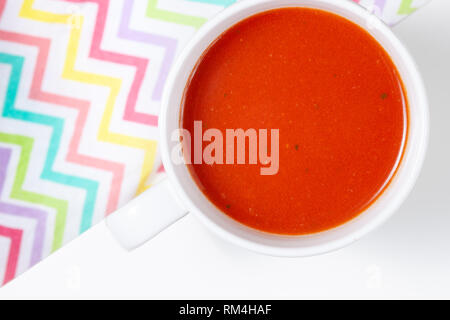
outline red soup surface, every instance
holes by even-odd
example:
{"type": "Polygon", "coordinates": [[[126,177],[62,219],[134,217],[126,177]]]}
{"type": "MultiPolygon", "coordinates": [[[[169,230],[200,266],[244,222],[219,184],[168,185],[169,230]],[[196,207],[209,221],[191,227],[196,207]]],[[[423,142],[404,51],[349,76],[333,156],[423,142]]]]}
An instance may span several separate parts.
{"type": "MultiPolygon", "coordinates": [[[[203,121],[203,132],[209,128],[218,128],[225,135],[225,129],[279,129],[279,172],[274,175],[260,175],[261,164],[189,164],[189,170],[205,196],[225,214],[250,227],[270,233],[296,235],[315,233],[338,226],[357,216],[373,203],[387,186],[401,158],[407,130],[407,104],[401,79],[393,61],[379,43],[367,32],[355,24],[337,15],[320,10],[303,8],[283,8],[257,14],[240,22],[222,34],[206,51],[198,63],[185,90],[181,121],[182,127],[194,133],[194,121],[203,121]]],[[[204,149],[210,142],[203,142],[204,149]]]]}

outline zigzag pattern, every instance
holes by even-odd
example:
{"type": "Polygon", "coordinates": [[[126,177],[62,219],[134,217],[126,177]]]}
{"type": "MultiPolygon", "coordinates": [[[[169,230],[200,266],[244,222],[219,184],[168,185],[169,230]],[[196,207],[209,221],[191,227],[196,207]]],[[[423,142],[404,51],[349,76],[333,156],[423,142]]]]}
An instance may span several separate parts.
{"type": "MultiPolygon", "coordinates": [[[[30,267],[41,260],[43,252],[44,240],[46,229],[47,212],[37,208],[31,208],[8,203],[0,201],[0,213],[26,218],[34,219],[36,224],[33,244],[30,262],[30,267]]],[[[6,148],[0,147],[0,197],[3,193],[6,177],[6,172],[8,169],[12,151],[6,148]]]]}
{"type": "MultiPolygon", "coordinates": [[[[31,151],[33,146],[34,140],[28,137],[8,134],[0,132],[0,142],[11,144],[15,144],[21,147],[22,151],[10,196],[12,198],[28,202],[32,204],[36,204],[46,206],[55,210],[56,211],[55,228],[53,236],[52,252],[62,246],[64,230],[68,207],[67,201],[37,193],[24,190],[22,187],[24,183],[29,164],[31,151]]],[[[5,1],[0,1],[0,17],[2,16],[5,6],[5,1]]],[[[15,269],[14,258],[8,262],[8,268],[10,268],[12,263],[14,266],[13,274],[15,274],[15,269]]],[[[1,167],[4,175],[6,175],[6,161],[1,167]]],[[[4,281],[9,281],[8,271],[4,281]]],[[[37,253],[33,253],[33,255],[40,255],[41,248],[37,253]]],[[[38,221],[37,228],[41,226],[41,222],[38,221]]],[[[37,209],[35,210],[36,216],[38,216],[37,212],[41,211],[37,209]]],[[[39,221],[45,221],[42,217],[39,221]]],[[[38,242],[38,248],[40,248],[40,244],[38,242]]],[[[16,214],[20,214],[20,212],[16,212],[16,214]]]]}
{"type": "Polygon", "coordinates": [[[136,68],[136,73],[126,102],[124,119],[153,126],[157,126],[157,116],[136,112],[135,110],[138,94],[142,85],[149,60],[141,58],[103,50],[101,48],[102,39],[104,34],[106,21],[109,5],[109,0],[67,0],[65,1],[77,3],[90,2],[98,4],[98,11],[93,40],[92,41],[91,54],[90,56],[95,59],[102,60],[114,63],[123,64],[133,66],[136,68]]]}
{"type": "MultiPolygon", "coordinates": [[[[386,12],[386,8],[387,0],[373,0],[374,6],[375,7],[367,9],[375,9],[375,14],[381,18],[385,18],[385,22],[389,25],[393,25],[397,23],[407,16],[413,13],[417,10],[419,6],[414,6],[414,0],[392,0],[390,1],[395,2],[393,8],[397,7],[399,9],[395,12],[393,12],[392,16],[388,17],[385,17],[384,14],[386,12]]],[[[351,0],[354,2],[359,4],[364,5],[362,0],[351,0]]],[[[423,5],[430,0],[423,0],[419,5],[423,5]]],[[[193,0],[196,1],[202,1],[200,0],[193,0]]]]}
{"type": "MultiPolygon", "coordinates": [[[[69,149],[66,159],[71,162],[111,172],[113,176],[110,191],[107,208],[107,212],[113,212],[117,207],[118,200],[124,172],[124,165],[110,161],[79,154],[78,150],[83,129],[86,123],[90,106],[90,102],[84,100],[72,98],[46,92],[42,90],[42,83],[47,66],[50,44],[50,39],[40,38],[18,33],[8,32],[0,30],[0,40],[5,40],[18,43],[37,47],[39,50],[29,98],[49,103],[75,109],[79,112],[73,135],[70,142],[69,149]]],[[[2,14],[0,3],[0,19],[2,14]]],[[[2,0],[1,3],[6,3],[2,0]]]]}
{"type": "Polygon", "coordinates": [[[7,98],[3,110],[3,116],[19,120],[43,125],[52,128],[52,133],[50,141],[51,148],[49,148],[43,171],[41,175],[43,179],[58,183],[76,187],[86,191],[86,197],[84,203],[81,231],[87,230],[91,225],[98,187],[98,182],[96,181],[75,176],[62,173],[54,170],[53,166],[55,162],[57,151],[60,147],[62,133],[64,126],[64,120],[60,118],[45,115],[38,113],[20,110],[15,108],[15,101],[18,94],[18,89],[21,77],[24,61],[23,57],[6,54],[0,52],[0,63],[11,65],[12,70],[7,91],[8,100],[7,98]]]}
{"type": "MultiPolygon", "coordinates": [[[[79,17],[79,26],[70,26],[71,16],[51,13],[39,10],[33,9],[34,0],[25,0],[20,13],[21,17],[27,18],[42,22],[65,24],[71,27],[67,58],[63,73],[63,78],[77,81],[88,84],[102,86],[108,88],[110,92],[98,133],[98,137],[100,141],[110,142],[117,145],[141,149],[145,152],[144,161],[141,171],[141,176],[138,188],[138,193],[144,191],[147,187],[145,183],[153,167],[154,158],[156,153],[156,141],[115,133],[109,130],[113,111],[117,97],[121,89],[122,83],[122,79],[81,71],[77,71],[75,65],[81,33],[83,26],[83,17],[79,17]]],[[[95,44],[91,48],[91,55],[99,54],[95,44]]],[[[94,43],[103,37],[101,35],[95,35],[94,43]]],[[[81,227],[85,230],[90,227],[86,224],[81,227]]]]}
{"type": "MultiPolygon", "coordinates": [[[[166,78],[184,36],[177,33],[182,26],[186,28],[186,36],[203,25],[220,7],[231,5],[237,0],[173,0],[163,3],[157,0],[147,0],[142,15],[132,16],[138,2],[133,0],[122,0],[121,7],[115,7],[110,0],[63,0],[74,4],[93,3],[97,9],[95,16],[85,15],[54,13],[41,8],[54,8],[54,0],[40,0],[38,9],[34,0],[23,0],[21,4],[16,0],[0,0],[1,45],[38,49],[32,77],[22,77],[31,80],[30,92],[18,92],[24,62],[29,60],[28,51],[19,53],[0,53],[0,63],[11,67],[0,124],[14,129],[14,135],[2,128],[0,134],[0,218],[9,222],[14,216],[18,218],[14,226],[0,223],[0,237],[7,239],[6,243],[7,261],[0,261],[0,265],[5,271],[0,277],[6,283],[15,277],[19,271],[30,266],[17,266],[27,260],[31,266],[46,255],[44,243],[51,244],[51,251],[58,249],[65,241],[86,230],[102,216],[115,210],[119,204],[147,188],[146,181],[152,170],[163,172],[162,165],[155,168],[157,114],[139,111],[137,106],[143,90],[151,90],[150,101],[157,104],[160,100],[166,78]],[[145,46],[146,54],[124,54],[120,43],[114,39],[126,40],[131,45],[127,52],[135,50],[137,45],[145,46]],[[61,198],[58,188],[75,188],[83,201],[69,195],[70,202],[61,198]],[[16,102],[22,104],[27,98],[41,102],[33,106],[33,112],[16,108],[16,102]],[[51,111],[75,111],[75,119],[44,114],[49,107],[51,111]],[[30,248],[29,227],[18,228],[24,221],[35,222],[35,228],[30,248]],[[16,170],[11,163],[13,154],[12,145],[19,147],[20,153],[16,170]],[[131,26],[135,19],[150,25],[147,29],[137,30],[131,26]],[[197,2],[189,7],[190,13],[183,13],[178,4],[197,2]],[[55,76],[51,74],[55,64],[62,64],[62,74],[55,76]],[[117,30],[109,30],[110,18],[119,21],[117,30]],[[48,129],[50,138],[37,132],[36,126],[48,129]],[[153,88],[144,88],[147,78],[151,79],[153,88]],[[5,8],[14,13],[2,16],[5,8]],[[38,150],[47,154],[35,158],[38,150]],[[57,94],[58,89],[73,93],[57,94]],[[171,24],[178,25],[171,34],[171,24]],[[39,34],[32,35],[35,28],[39,28],[39,34]],[[38,177],[30,172],[40,174],[41,186],[38,177]],[[201,14],[195,14],[195,8],[199,8],[201,14]],[[21,203],[8,201],[8,197],[21,203]],[[21,259],[21,254],[31,254],[21,259]],[[86,30],[92,25],[92,33],[86,30]],[[104,49],[106,44],[113,49],[104,49]],[[59,39],[66,41],[62,46],[59,39]],[[102,95],[95,94],[100,89],[102,95]],[[34,123],[31,131],[29,123],[34,123]],[[48,230],[53,223],[53,230],[48,230]],[[13,181],[11,185],[5,181],[13,181]]],[[[398,5],[398,17],[414,11],[416,3],[409,0],[394,0],[398,5]]],[[[382,15],[387,0],[373,0],[382,15]]]]}
{"type": "Polygon", "coordinates": [[[56,212],[54,233],[53,236],[52,251],[56,250],[62,246],[66,219],[68,208],[68,202],[57,198],[29,191],[24,190],[23,186],[31,158],[31,151],[35,140],[29,137],[4,133],[0,132],[0,142],[8,144],[14,144],[21,147],[21,154],[14,181],[11,192],[10,197],[15,199],[25,201],[34,204],[42,205],[54,209],[56,212]]]}
{"type": "MultiPolygon", "coordinates": [[[[162,95],[163,87],[169,71],[170,67],[174,60],[177,46],[177,39],[159,35],[154,33],[150,33],[134,30],[129,27],[131,21],[132,9],[135,3],[135,0],[131,0],[127,1],[124,1],[123,8],[123,12],[117,37],[133,41],[151,44],[163,47],[165,50],[165,54],[153,93],[152,98],[155,100],[160,100],[162,95]]],[[[140,118],[141,114],[135,112],[136,117],[125,114],[124,119],[142,123],[144,118],[140,118]]]]}

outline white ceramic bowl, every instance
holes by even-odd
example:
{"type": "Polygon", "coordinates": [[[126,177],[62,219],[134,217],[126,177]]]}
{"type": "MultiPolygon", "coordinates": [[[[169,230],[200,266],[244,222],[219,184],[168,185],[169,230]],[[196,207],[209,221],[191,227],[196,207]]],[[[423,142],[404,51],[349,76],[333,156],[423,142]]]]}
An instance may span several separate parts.
{"type": "MultiPolygon", "coordinates": [[[[411,191],[420,172],[425,155],[428,138],[429,120],[427,100],[423,82],[415,64],[409,53],[393,33],[390,28],[363,8],[349,1],[321,0],[246,0],[237,3],[226,9],[199,30],[181,54],[169,75],[164,92],[160,119],[161,149],[163,163],[169,178],[159,187],[153,188],[126,207],[109,224],[112,230],[125,246],[131,248],[136,246],[159,232],[173,221],[189,212],[193,213],[210,229],[223,238],[235,244],[261,253],[278,256],[308,256],[320,254],[343,247],[360,238],[384,222],[395,212],[411,191]],[[206,48],[220,35],[234,24],[254,14],[276,8],[293,6],[315,8],[335,13],[352,21],[368,31],[388,52],[396,65],[406,88],[409,110],[408,140],[403,158],[395,175],[387,188],[374,204],[354,219],[338,227],[319,233],[300,236],[284,236],[261,232],[243,225],[219,211],[203,194],[192,179],[185,165],[176,165],[172,162],[170,153],[176,143],[171,138],[172,132],[179,128],[179,123],[182,98],[188,80],[195,65],[206,48]],[[154,206],[153,213],[145,213],[138,220],[129,221],[129,211],[144,211],[145,207],[154,206]],[[131,235],[125,226],[132,226],[133,222],[135,235],[131,235]],[[173,201],[168,206],[167,201],[173,201]]],[[[278,202],[277,195],[274,190],[273,199],[278,202]]]]}

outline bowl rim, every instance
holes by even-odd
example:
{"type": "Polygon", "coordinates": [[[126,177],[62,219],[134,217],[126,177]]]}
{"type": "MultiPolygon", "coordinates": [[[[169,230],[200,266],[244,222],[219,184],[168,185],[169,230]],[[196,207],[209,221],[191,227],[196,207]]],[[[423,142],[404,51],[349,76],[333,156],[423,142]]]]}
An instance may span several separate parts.
{"type": "MultiPolygon", "coordinates": [[[[220,226],[201,212],[185,191],[179,181],[170,157],[169,146],[170,138],[167,132],[169,103],[171,94],[177,81],[177,76],[186,60],[192,56],[193,49],[212,31],[221,23],[239,14],[243,11],[264,4],[270,5],[274,9],[287,6],[286,3],[292,3],[288,6],[305,6],[305,4],[320,4],[339,8],[345,11],[349,11],[367,21],[374,19],[374,15],[352,1],[310,0],[246,0],[237,2],[221,12],[199,29],[183,50],[168,75],[165,88],[163,93],[159,125],[161,142],[160,143],[161,156],[166,172],[173,187],[175,197],[204,224],[222,238],[237,245],[259,253],[275,256],[297,257],[302,256],[311,256],[321,254],[339,249],[352,243],[384,223],[400,206],[412,190],[419,175],[424,162],[428,144],[429,130],[429,117],[428,104],[425,87],[422,78],[412,57],[406,48],[388,26],[376,17],[376,28],[386,36],[395,48],[396,52],[404,58],[409,72],[411,72],[415,88],[419,88],[418,97],[423,123],[420,134],[416,155],[414,159],[414,169],[399,195],[392,200],[382,214],[358,230],[339,239],[311,247],[279,247],[258,243],[241,237],[220,226]]],[[[254,12],[239,20],[255,15],[254,12]]],[[[271,9],[263,9],[257,12],[263,12],[271,9]]],[[[202,55],[196,55],[197,61],[202,55]]],[[[228,28],[236,23],[229,23],[228,28]]],[[[305,7],[317,8],[315,5],[305,7]]],[[[328,10],[339,15],[336,11],[328,10]]]]}

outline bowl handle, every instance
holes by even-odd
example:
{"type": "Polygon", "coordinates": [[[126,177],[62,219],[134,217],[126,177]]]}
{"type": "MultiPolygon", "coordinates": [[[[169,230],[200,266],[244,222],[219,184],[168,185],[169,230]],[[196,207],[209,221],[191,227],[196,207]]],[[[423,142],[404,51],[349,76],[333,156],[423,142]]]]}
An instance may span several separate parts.
{"type": "Polygon", "coordinates": [[[141,245],[152,238],[172,224],[186,215],[189,212],[181,206],[173,194],[172,187],[166,177],[162,181],[156,184],[115,212],[106,219],[106,224],[118,242],[127,250],[131,250],[141,245]]]}

